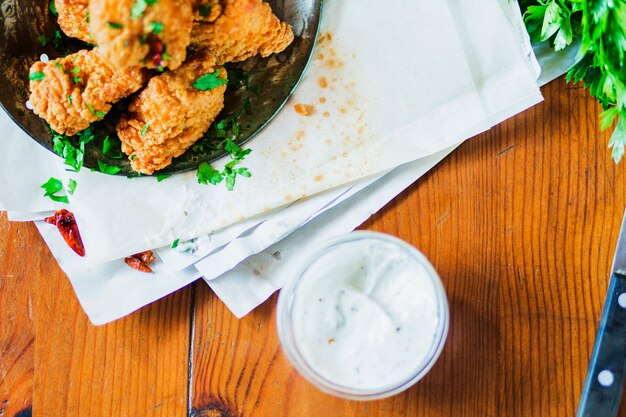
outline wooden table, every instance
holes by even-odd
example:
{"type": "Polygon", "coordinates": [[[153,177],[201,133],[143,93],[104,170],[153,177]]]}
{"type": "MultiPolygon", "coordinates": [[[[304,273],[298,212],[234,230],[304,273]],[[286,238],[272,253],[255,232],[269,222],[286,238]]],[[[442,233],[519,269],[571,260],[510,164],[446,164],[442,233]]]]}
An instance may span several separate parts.
{"type": "Polygon", "coordinates": [[[264,416],[448,416],[452,417],[521,416],[574,416],[604,299],[613,254],[626,201],[626,161],[615,167],[607,150],[608,132],[599,134],[598,106],[581,87],[566,85],[562,79],[543,88],[546,101],[465,144],[363,226],[395,235],[420,248],[438,269],[448,293],[451,311],[450,333],[442,357],[425,379],[403,394],[381,401],[362,403],[337,399],[319,392],[296,373],[281,350],[275,329],[275,296],[244,319],[238,321],[202,282],[194,284],[120,321],[100,328],[91,325],[80,307],[70,285],[32,224],[8,223],[4,213],[0,221],[0,416],[201,416],[205,417],[264,416]]]}

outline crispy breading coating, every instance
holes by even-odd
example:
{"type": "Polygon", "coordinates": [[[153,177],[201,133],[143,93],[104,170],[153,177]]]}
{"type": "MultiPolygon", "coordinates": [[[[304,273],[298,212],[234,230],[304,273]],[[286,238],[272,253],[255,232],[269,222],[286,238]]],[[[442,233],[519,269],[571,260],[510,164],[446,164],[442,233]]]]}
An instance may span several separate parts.
{"type": "Polygon", "coordinates": [[[151,68],[178,68],[186,58],[186,49],[189,44],[193,19],[192,0],[159,0],[150,4],[144,1],[134,0],[91,0],[89,5],[90,17],[90,31],[100,48],[102,57],[115,67],[140,66],[151,68]]]}
{"type": "Polygon", "coordinates": [[[223,108],[225,85],[203,92],[193,86],[194,82],[203,75],[219,71],[219,78],[226,78],[226,70],[215,65],[214,59],[201,56],[195,56],[178,68],[151,79],[147,87],[131,102],[126,114],[122,115],[117,127],[118,135],[122,142],[122,151],[130,156],[131,165],[134,170],[146,174],[150,174],[171,164],[172,159],[181,155],[203,136],[223,108]]]}
{"type": "Polygon", "coordinates": [[[88,10],[89,0],[54,0],[58,15],[58,22],[61,29],[67,36],[79,39],[90,44],[96,44],[89,32],[88,15],[88,10]]]}
{"type": "Polygon", "coordinates": [[[137,67],[122,69],[115,69],[100,58],[97,48],[90,51],[84,50],[47,63],[37,62],[30,69],[31,78],[30,85],[30,101],[36,114],[45,119],[56,132],[71,136],[85,129],[93,122],[102,119],[114,103],[140,89],[147,79],[147,72],[137,67]]]}
{"type": "Polygon", "coordinates": [[[263,57],[282,51],[293,41],[294,35],[291,26],[279,20],[273,13],[269,5],[259,0],[226,0],[221,2],[222,8],[220,16],[212,23],[195,22],[193,27],[191,45],[196,49],[205,51],[213,55],[219,65],[229,62],[239,62],[259,54],[263,57]]]}

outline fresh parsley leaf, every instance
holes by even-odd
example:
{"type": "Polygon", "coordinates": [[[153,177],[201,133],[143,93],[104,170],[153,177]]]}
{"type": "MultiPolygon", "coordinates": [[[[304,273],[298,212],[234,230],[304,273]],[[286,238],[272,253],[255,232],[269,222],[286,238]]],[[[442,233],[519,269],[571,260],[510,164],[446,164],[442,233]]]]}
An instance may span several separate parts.
{"type": "Polygon", "coordinates": [[[170,174],[159,174],[155,177],[157,178],[157,182],[161,182],[170,177],[172,175],[170,174]]]}
{"type": "Polygon", "coordinates": [[[38,42],[41,44],[42,48],[43,47],[47,46],[50,41],[48,37],[44,34],[42,34],[37,37],[38,42]]]}
{"type": "Polygon", "coordinates": [[[72,96],[70,95],[68,95],[68,104],[72,105],[70,104],[72,104],[72,96]]]}
{"type": "Polygon", "coordinates": [[[113,159],[119,159],[123,158],[123,154],[121,150],[121,143],[117,137],[115,137],[112,139],[108,136],[106,136],[103,142],[102,151],[103,155],[113,159]]]}
{"type": "Polygon", "coordinates": [[[50,1],[48,6],[50,11],[54,16],[58,16],[58,14],[55,2],[54,0],[50,0],[50,1]]]}
{"type": "Polygon", "coordinates": [[[29,74],[29,79],[32,80],[37,81],[41,81],[43,80],[45,76],[43,72],[34,72],[29,74]]]}
{"type": "Polygon", "coordinates": [[[214,73],[207,74],[199,78],[194,82],[193,87],[199,90],[205,91],[209,91],[220,86],[228,84],[228,79],[219,77],[220,73],[220,69],[213,72],[214,73]]]}
{"type": "Polygon", "coordinates": [[[69,203],[67,196],[61,196],[55,195],[63,189],[63,183],[58,179],[51,177],[48,181],[41,186],[45,192],[44,197],[48,197],[52,200],[56,202],[69,203]]]}
{"type": "Polygon", "coordinates": [[[166,52],[163,52],[162,57],[163,60],[166,61],[171,60],[171,56],[166,52]]]}
{"type": "Polygon", "coordinates": [[[580,45],[577,62],[569,69],[566,80],[574,83],[583,82],[590,94],[598,100],[604,110],[600,116],[602,129],[616,125],[608,146],[613,149],[612,158],[617,162],[624,156],[626,144],[626,70],[626,7],[622,1],[618,2],[607,0],[520,0],[520,5],[524,11],[524,20],[533,41],[550,41],[555,50],[560,50],[579,39],[580,45]]]}
{"type": "Polygon", "coordinates": [[[74,67],[71,71],[71,73],[76,75],[80,73],[80,67],[74,67]]]}
{"type": "Polygon", "coordinates": [[[148,131],[149,127],[149,123],[146,123],[142,129],[140,133],[140,136],[144,136],[147,131],[148,131]]]}
{"type": "Polygon", "coordinates": [[[211,10],[211,5],[209,4],[204,4],[206,5],[202,5],[199,9],[199,13],[201,17],[206,18],[210,16],[211,10]]]}
{"type": "Polygon", "coordinates": [[[99,171],[105,174],[111,175],[115,175],[121,171],[121,168],[115,166],[111,166],[100,160],[98,160],[98,165],[99,171]]]}
{"type": "Polygon", "coordinates": [[[197,177],[198,183],[208,185],[206,184],[210,184],[214,185],[218,184],[223,181],[223,176],[221,172],[213,168],[210,164],[204,162],[199,165],[197,173],[197,177]]]}
{"type": "Polygon", "coordinates": [[[77,184],[77,182],[73,179],[69,179],[67,190],[68,194],[73,195],[75,191],[77,184]]]}
{"type": "Polygon", "coordinates": [[[157,35],[162,33],[164,26],[162,22],[157,21],[150,23],[150,27],[153,34],[157,35]]]}
{"type": "Polygon", "coordinates": [[[144,13],[148,5],[152,5],[156,3],[157,0],[135,0],[135,2],[131,9],[131,17],[134,19],[138,19],[143,16],[144,13]]]}
{"type": "Polygon", "coordinates": [[[174,249],[178,247],[180,240],[181,239],[177,239],[171,244],[171,248],[174,249]]]}
{"type": "Polygon", "coordinates": [[[123,27],[123,25],[121,23],[109,21],[108,23],[108,27],[114,29],[122,29],[123,27]]]}

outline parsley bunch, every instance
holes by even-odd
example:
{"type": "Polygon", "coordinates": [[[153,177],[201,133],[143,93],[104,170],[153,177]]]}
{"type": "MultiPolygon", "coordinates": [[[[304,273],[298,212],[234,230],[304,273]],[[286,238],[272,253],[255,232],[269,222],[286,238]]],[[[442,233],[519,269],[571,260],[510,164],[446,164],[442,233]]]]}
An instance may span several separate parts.
{"type": "Polygon", "coordinates": [[[601,126],[603,130],[615,125],[615,129],[609,143],[615,163],[619,162],[624,155],[626,148],[626,0],[520,0],[526,25],[533,41],[550,41],[557,52],[579,39],[580,43],[578,62],[568,70],[567,81],[577,83],[582,81],[592,96],[598,100],[604,110],[601,114],[601,126]]]}

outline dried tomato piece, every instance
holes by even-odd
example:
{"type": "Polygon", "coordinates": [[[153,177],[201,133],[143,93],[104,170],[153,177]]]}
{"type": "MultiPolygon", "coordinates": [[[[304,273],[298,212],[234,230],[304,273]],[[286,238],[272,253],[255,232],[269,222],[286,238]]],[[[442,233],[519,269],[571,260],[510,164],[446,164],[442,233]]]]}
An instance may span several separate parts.
{"type": "Polygon", "coordinates": [[[152,269],[147,265],[155,260],[154,252],[150,251],[146,251],[131,256],[126,258],[125,259],[126,264],[135,269],[143,272],[150,273],[152,272],[152,269]]]}
{"type": "Polygon", "coordinates": [[[57,211],[54,215],[44,219],[45,222],[50,224],[55,225],[70,248],[81,257],[85,257],[85,250],[75,218],[73,214],[67,210],[62,209],[57,211]]]}
{"type": "Polygon", "coordinates": [[[150,46],[149,56],[152,63],[157,67],[164,66],[163,54],[165,53],[165,48],[162,40],[154,36],[150,36],[148,41],[150,46]]]}

